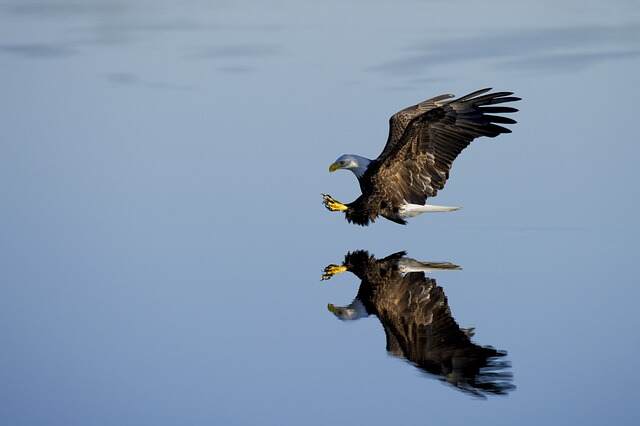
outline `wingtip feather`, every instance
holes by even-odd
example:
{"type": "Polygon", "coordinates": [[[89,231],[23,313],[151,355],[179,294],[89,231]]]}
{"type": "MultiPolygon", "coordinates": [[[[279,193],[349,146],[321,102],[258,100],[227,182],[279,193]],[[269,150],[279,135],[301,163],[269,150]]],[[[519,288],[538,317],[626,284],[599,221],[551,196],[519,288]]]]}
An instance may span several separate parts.
{"type": "Polygon", "coordinates": [[[456,100],[456,102],[462,102],[473,98],[479,95],[481,95],[493,89],[491,88],[482,88],[484,89],[477,90],[461,97],[456,100]]]}

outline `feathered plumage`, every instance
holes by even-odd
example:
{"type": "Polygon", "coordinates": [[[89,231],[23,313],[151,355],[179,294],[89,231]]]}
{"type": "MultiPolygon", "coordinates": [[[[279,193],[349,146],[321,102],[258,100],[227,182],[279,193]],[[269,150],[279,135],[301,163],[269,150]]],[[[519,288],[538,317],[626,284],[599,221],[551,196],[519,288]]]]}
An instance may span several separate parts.
{"type": "MultiPolygon", "coordinates": [[[[380,216],[404,225],[407,218],[426,211],[449,211],[455,208],[429,209],[420,209],[429,197],[433,197],[445,186],[454,160],[474,139],[482,136],[493,137],[511,131],[499,124],[515,124],[515,120],[496,114],[517,112],[515,108],[495,105],[521,100],[508,92],[485,93],[492,89],[486,88],[454,100],[451,94],[441,95],[399,111],[390,118],[389,133],[386,145],[378,158],[367,163],[366,170],[357,173],[362,195],[350,204],[342,204],[325,194],[324,204],[331,211],[344,211],[347,220],[358,225],[367,225],[380,216]]],[[[350,156],[343,156],[330,167],[332,171],[341,168],[361,170],[357,159],[350,160],[350,156]]]]}

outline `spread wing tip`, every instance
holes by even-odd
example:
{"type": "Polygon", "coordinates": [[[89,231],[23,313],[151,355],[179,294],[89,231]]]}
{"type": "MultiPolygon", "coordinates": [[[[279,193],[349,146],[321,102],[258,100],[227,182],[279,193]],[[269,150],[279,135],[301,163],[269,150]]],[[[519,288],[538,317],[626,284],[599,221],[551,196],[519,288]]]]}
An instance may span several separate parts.
{"type": "Polygon", "coordinates": [[[470,101],[479,106],[482,105],[489,105],[507,102],[521,101],[521,97],[512,96],[515,92],[507,91],[488,93],[493,88],[484,88],[468,94],[454,101],[455,102],[461,102],[470,101]]]}
{"type": "Polygon", "coordinates": [[[484,113],[512,113],[520,111],[516,108],[511,107],[495,106],[496,107],[490,106],[484,106],[486,107],[482,107],[478,108],[484,113]]]}
{"type": "Polygon", "coordinates": [[[485,114],[484,117],[489,120],[489,122],[495,123],[508,124],[515,124],[518,123],[514,120],[510,118],[501,116],[491,115],[485,114]]]}
{"type": "Polygon", "coordinates": [[[462,98],[457,99],[456,102],[460,102],[468,100],[492,90],[492,88],[485,88],[473,92],[461,97],[462,98]]]}
{"type": "Polygon", "coordinates": [[[504,127],[493,124],[488,124],[490,125],[485,126],[485,134],[482,136],[487,136],[491,138],[493,138],[501,134],[505,134],[512,133],[512,130],[509,129],[504,127]]]}

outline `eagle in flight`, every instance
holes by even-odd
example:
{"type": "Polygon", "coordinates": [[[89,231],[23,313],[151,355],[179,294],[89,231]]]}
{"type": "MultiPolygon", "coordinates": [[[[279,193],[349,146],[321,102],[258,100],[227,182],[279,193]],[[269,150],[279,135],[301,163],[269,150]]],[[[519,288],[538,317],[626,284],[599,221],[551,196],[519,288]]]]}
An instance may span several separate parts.
{"type": "Polygon", "coordinates": [[[437,285],[435,279],[426,277],[425,272],[436,270],[453,270],[461,268],[448,262],[422,262],[407,257],[405,252],[396,253],[382,259],[377,259],[365,251],[359,250],[347,254],[342,265],[328,264],[321,279],[326,280],[337,274],[348,271],[360,278],[361,282],[356,298],[349,305],[341,307],[329,304],[327,309],[342,321],[355,320],[372,315],[378,317],[386,336],[386,349],[392,355],[406,360],[425,373],[464,392],[477,397],[484,397],[488,395],[503,395],[514,389],[509,363],[502,360],[506,353],[489,346],[480,346],[470,340],[474,334],[473,329],[460,328],[453,317],[443,288],[437,285]]]}
{"type": "Polygon", "coordinates": [[[389,137],[382,152],[375,161],[358,155],[341,155],[329,168],[330,173],[343,168],[352,171],[359,181],[362,195],[351,203],[343,204],[327,194],[322,194],[325,207],[331,211],[344,212],[348,222],[366,226],[380,216],[400,224],[406,224],[406,219],[427,212],[443,212],[455,210],[459,208],[425,204],[427,198],[436,196],[438,190],[443,189],[455,158],[476,138],[483,136],[494,137],[502,133],[510,133],[510,130],[497,124],[516,124],[515,120],[496,114],[518,112],[516,108],[495,105],[521,100],[510,92],[487,93],[492,89],[486,88],[453,100],[454,95],[446,94],[435,97],[395,113],[390,119],[389,137]]]}

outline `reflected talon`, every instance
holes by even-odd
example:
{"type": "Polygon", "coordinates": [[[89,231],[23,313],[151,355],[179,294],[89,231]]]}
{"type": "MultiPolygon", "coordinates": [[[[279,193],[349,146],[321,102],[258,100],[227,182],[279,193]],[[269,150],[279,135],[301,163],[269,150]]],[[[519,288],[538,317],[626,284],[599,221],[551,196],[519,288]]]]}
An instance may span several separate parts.
{"type": "Polygon", "coordinates": [[[335,264],[331,264],[324,268],[324,271],[322,275],[321,280],[328,280],[332,278],[333,276],[347,271],[347,267],[345,266],[337,265],[335,264]]]}
{"type": "Polygon", "coordinates": [[[323,198],[323,203],[326,208],[330,211],[345,211],[349,208],[346,205],[336,200],[328,194],[322,194],[323,198]]]}

